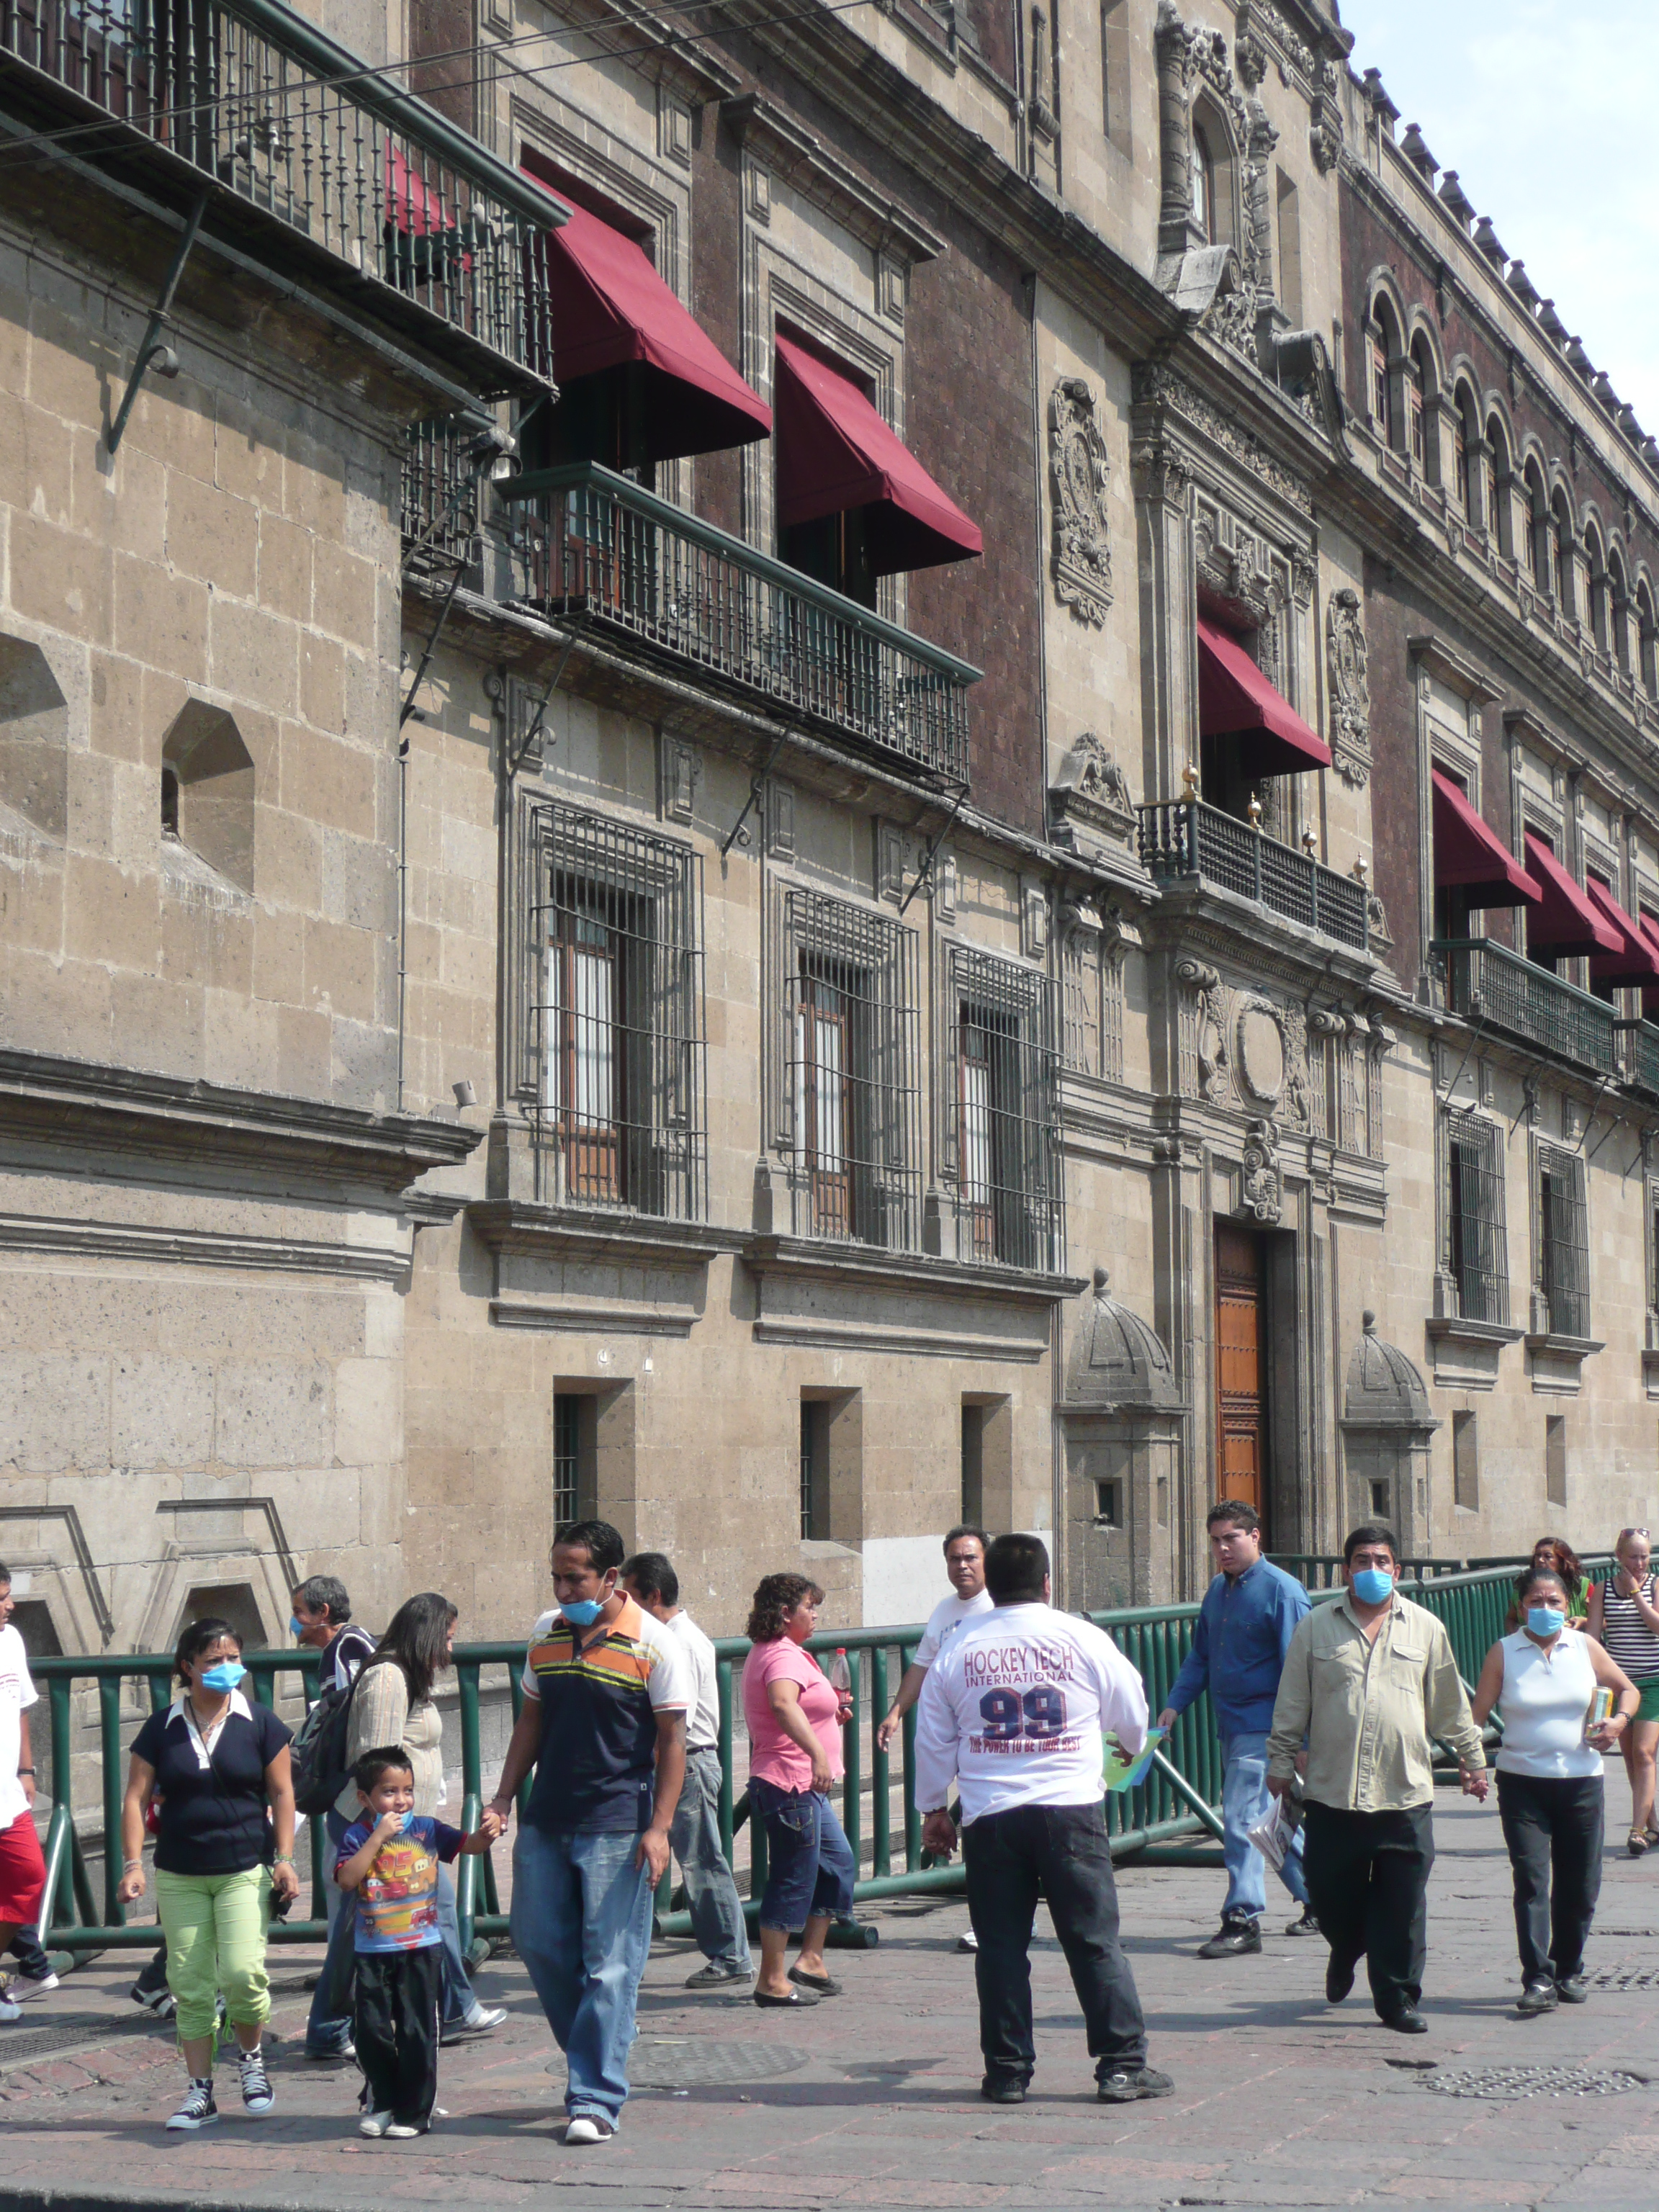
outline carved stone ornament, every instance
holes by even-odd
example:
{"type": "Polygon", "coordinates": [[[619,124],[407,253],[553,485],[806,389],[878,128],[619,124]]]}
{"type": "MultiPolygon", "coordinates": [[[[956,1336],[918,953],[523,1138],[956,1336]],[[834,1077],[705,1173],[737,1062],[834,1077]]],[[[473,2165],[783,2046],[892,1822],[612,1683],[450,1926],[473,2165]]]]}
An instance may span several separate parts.
{"type": "Polygon", "coordinates": [[[1288,1058],[1281,1010],[1267,998],[1253,994],[1243,1000],[1237,1018],[1237,1049],[1236,1071],[1248,1096],[1261,1104],[1276,1107],[1284,1091],[1288,1071],[1288,1058]]]}
{"type": "Polygon", "coordinates": [[[1273,1120],[1264,1118],[1249,1122],[1243,1152],[1241,1172],[1241,1210],[1261,1225],[1276,1225],[1281,1218],[1283,1207],[1282,1180],[1277,1160],[1278,1131],[1273,1120]]]}
{"type": "Polygon", "coordinates": [[[1198,1097],[1212,1103],[1230,1102],[1231,1096],[1227,1015],[1228,997],[1218,970],[1212,965],[1188,956],[1176,962],[1175,977],[1188,996],[1182,1012],[1181,1032],[1182,1087],[1184,1095],[1198,1097]]]}
{"type": "Polygon", "coordinates": [[[1358,789],[1366,786],[1371,769],[1368,647],[1363,629],[1358,594],[1346,587],[1334,592],[1328,603],[1327,629],[1328,679],[1331,702],[1331,742],[1334,763],[1346,783],[1358,789]]]}
{"type": "Polygon", "coordinates": [[[1054,386],[1049,408],[1050,465],[1053,488],[1054,536],[1053,568],[1056,596],[1080,622],[1103,627],[1113,598],[1108,495],[1109,456],[1097,416],[1095,395],[1085,380],[1066,377],[1054,386]]]}
{"type": "Polygon", "coordinates": [[[1085,732],[1073,744],[1050,790],[1050,810],[1055,841],[1075,849],[1093,841],[1120,847],[1133,845],[1137,826],[1135,805],[1126,773],[1097,735],[1085,732]]]}

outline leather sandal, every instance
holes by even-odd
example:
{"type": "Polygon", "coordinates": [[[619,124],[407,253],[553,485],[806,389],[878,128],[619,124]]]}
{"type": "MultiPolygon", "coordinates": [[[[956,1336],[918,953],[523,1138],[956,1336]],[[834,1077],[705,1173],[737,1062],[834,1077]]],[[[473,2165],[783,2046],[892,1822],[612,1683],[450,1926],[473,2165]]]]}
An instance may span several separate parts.
{"type": "Polygon", "coordinates": [[[811,2007],[821,2002],[817,1996],[799,1989],[795,1989],[787,1996],[781,1996],[757,1989],[752,1993],[752,2002],[759,2007],[811,2007]]]}

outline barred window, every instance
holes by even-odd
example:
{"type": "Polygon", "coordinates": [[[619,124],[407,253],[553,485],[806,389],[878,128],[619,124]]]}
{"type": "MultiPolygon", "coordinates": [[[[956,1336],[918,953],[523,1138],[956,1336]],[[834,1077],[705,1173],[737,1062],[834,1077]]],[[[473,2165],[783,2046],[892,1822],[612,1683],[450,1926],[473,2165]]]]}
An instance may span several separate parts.
{"type": "Polygon", "coordinates": [[[1504,1162],[1501,1133],[1497,1125],[1473,1113],[1454,1112],[1447,1116],[1447,1180],[1446,1200],[1449,1272],[1457,1286],[1460,1313],[1465,1317],[1506,1325],[1510,1315],[1504,1162]]]}
{"type": "Polygon", "coordinates": [[[786,1048],[780,1147],[788,1163],[794,1233],[899,1249],[916,1249],[920,1228],[919,1066],[914,933],[898,923],[812,891],[791,887],[784,893],[782,940],[786,1048]]]}
{"type": "Polygon", "coordinates": [[[544,1146],[554,1163],[553,1198],[684,1220],[703,1218],[708,1200],[700,860],[688,849],[617,822],[549,802],[532,807],[531,854],[536,884],[530,963],[530,1090],[544,1146]]]}
{"type": "Polygon", "coordinates": [[[1063,1185],[1058,1111],[1059,1028],[1053,988],[1043,974],[959,946],[950,954],[951,1077],[947,1105],[947,1153],[956,1173],[959,1256],[1032,1269],[1052,1269],[1060,1263],[1063,1185]]]}
{"type": "Polygon", "coordinates": [[[1580,1158],[1550,1147],[1539,1148],[1536,1200],[1537,1291],[1547,1311],[1549,1334],[1583,1338],[1589,1334],[1589,1239],[1583,1164],[1580,1158]]]}

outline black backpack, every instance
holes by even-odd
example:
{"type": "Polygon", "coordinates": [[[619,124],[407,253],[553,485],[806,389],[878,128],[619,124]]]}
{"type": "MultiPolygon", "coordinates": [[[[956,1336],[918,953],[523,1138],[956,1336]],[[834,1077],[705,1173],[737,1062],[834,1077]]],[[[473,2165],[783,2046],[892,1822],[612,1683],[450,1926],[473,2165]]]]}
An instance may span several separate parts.
{"type": "Polygon", "coordinates": [[[351,1776],[347,1756],[351,1701],[362,1669],[347,1683],[332,1685],[313,1704],[291,1743],[291,1771],[296,1809],[310,1817],[319,1817],[331,1810],[351,1776]]]}

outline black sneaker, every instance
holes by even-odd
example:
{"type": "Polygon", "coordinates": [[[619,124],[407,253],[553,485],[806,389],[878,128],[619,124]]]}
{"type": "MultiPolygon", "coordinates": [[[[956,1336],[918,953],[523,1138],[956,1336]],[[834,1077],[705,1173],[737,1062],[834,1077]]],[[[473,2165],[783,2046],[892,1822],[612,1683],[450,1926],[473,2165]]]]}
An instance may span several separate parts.
{"type": "Polygon", "coordinates": [[[981,2081],[980,2094],[982,2100],[998,2104],[1014,2105],[1023,2103],[1026,2098],[1028,2083],[1024,2079],[1009,2075],[988,2075],[981,2081]]]}
{"type": "Polygon", "coordinates": [[[1135,2069],[1117,2069],[1100,2075],[1097,2080],[1097,2100],[1108,2104],[1121,2104],[1172,2095],[1175,2086],[1171,2077],[1145,2066],[1135,2069]]]}
{"type": "Polygon", "coordinates": [[[1208,1960],[1261,1952],[1261,1938],[1259,1923],[1252,1917],[1231,1913],[1224,1917],[1218,1933],[1198,1949],[1196,1956],[1208,1960]]]}
{"type": "Polygon", "coordinates": [[[1316,1936],[1321,1935],[1320,1924],[1311,1908],[1306,1906],[1300,1918],[1288,1924],[1285,1930],[1285,1936],[1294,1937],[1316,1936]]]}
{"type": "Polygon", "coordinates": [[[1553,1981],[1540,1979],[1525,1985],[1516,2005],[1517,2013],[1524,2016],[1533,2016],[1556,2010],[1559,2001],[1557,1987],[1553,1981]]]}
{"type": "Polygon", "coordinates": [[[1574,1975],[1559,1978],[1556,1984],[1556,1993],[1560,2002],[1571,2005],[1582,2004],[1588,2002],[1589,1993],[1587,1984],[1582,1975],[1574,1975]]]}
{"type": "Polygon", "coordinates": [[[212,2081],[209,2078],[190,2080],[185,2096],[179,2108],[166,2124],[168,2130],[196,2131],[216,2123],[220,2115],[214,2099],[212,2081]]]}

